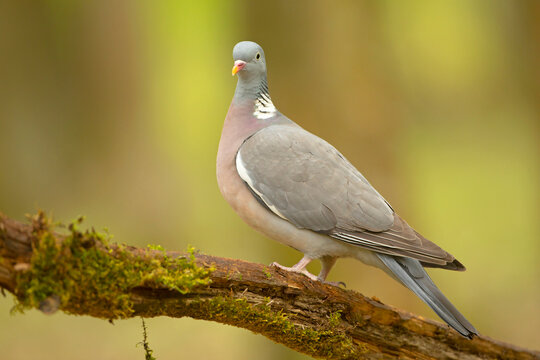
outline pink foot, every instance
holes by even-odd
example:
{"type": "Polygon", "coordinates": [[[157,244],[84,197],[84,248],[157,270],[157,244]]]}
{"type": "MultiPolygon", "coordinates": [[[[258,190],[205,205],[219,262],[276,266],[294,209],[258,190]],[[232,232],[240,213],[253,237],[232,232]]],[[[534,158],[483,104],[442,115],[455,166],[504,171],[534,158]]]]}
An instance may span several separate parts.
{"type": "Polygon", "coordinates": [[[276,262],[274,262],[269,265],[275,267],[276,267],[286,271],[300,273],[305,275],[310,278],[310,279],[315,281],[319,281],[319,279],[316,275],[312,274],[304,268],[296,267],[296,265],[292,267],[287,267],[280,264],[276,262]]]}
{"type": "Polygon", "coordinates": [[[276,262],[274,262],[269,265],[275,267],[276,267],[286,271],[300,273],[305,275],[314,281],[318,281],[329,285],[338,287],[342,286],[346,289],[346,284],[343,282],[334,282],[326,281],[322,278],[318,276],[316,276],[300,266],[295,265],[291,267],[287,267],[280,264],[276,262]]]}

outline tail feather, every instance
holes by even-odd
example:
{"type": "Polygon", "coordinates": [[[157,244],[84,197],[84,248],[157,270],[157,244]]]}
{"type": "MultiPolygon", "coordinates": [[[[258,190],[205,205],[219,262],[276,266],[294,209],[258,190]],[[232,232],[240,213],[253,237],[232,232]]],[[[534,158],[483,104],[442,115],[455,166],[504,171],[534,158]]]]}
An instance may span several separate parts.
{"type": "Polygon", "coordinates": [[[466,337],[471,338],[477,334],[477,330],[470,323],[454,306],[442,293],[433,282],[418,260],[402,257],[398,257],[377,253],[377,255],[388,268],[401,282],[418,296],[440,316],[449,325],[462,335],[466,337]]]}

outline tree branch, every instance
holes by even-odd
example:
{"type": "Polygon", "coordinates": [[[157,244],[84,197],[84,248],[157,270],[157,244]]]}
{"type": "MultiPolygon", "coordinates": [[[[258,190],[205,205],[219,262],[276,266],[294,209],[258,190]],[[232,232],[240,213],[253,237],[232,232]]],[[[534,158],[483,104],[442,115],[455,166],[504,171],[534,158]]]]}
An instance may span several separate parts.
{"type": "Polygon", "coordinates": [[[75,222],[68,228],[54,231],[49,220],[41,212],[31,218],[31,224],[25,224],[0,215],[0,287],[14,294],[17,309],[38,308],[48,314],[59,309],[67,313],[92,316],[107,319],[164,316],[193,318],[218,322],[244,328],[263,335],[294,350],[319,358],[346,359],[379,359],[390,358],[413,359],[540,359],[540,353],[523,349],[482,336],[467,340],[445,325],[388,306],[355,292],[312,281],[305,276],[286,272],[275,268],[243,261],[198,254],[166,252],[158,247],[143,249],[123,245],[109,244],[105,236],[94,231],[80,232],[75,222]]]}

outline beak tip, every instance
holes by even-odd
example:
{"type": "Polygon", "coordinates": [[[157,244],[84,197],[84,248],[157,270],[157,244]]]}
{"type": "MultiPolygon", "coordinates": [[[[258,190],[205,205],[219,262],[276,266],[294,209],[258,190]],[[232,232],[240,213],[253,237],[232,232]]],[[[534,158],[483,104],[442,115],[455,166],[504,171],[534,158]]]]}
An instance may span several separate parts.
{"type": "Polygon", "coordinates": [[[243,67],[247,64],[243,61],[239,60],[237,60],[234,65],[232,69],[232,76],[236,75],[239,71],[243,69],[243,67]]]}

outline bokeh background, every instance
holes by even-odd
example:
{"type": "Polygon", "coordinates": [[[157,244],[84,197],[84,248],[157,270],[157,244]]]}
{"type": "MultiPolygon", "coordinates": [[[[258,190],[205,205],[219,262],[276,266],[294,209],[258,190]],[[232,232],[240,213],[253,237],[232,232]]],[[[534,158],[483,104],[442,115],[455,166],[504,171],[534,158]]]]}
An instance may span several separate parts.
{"type": "MultiPolygon", "coordinates": [[[[331,142],[351,160],[412,226],[453,254],[469,268],[465,273],[430,271],[437,283],[482,334],[529,348],[540,349],[540,66],[540,2],[536,1],[272,1],[110,1],[0,1],[0,211],[20,220],[40,208],[65,222],[86,214],[88,225],[109,229],[117,241],[142,246],[153,242],[179,251],[191,244],[206,253],[264,263],[294,264],[302,255],[256,233],[241,222],[221,197],[215,181],[215,160],[221,127],[237,81],[230,76],[232,47],[240,40],[255,40],[266,49],[271,93],[277,107],[305,128],[331,142]]],[[[11,316],[12,296],[0,297],[0,346],[2,359],[143,359],[140,319],[109,322],[60,314],[46,316],[36,311],[11,316]]],[[[306,358],[247,330],[189,319],[148,319],[150,344],[159,359],[302,359],[306,358]]],[[[407,290],[377,270],[345,258],[332,271],[330,280],[346,281],[349,288],[430,318],[437,318],[431,310],[407,290]]]]}

